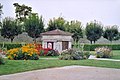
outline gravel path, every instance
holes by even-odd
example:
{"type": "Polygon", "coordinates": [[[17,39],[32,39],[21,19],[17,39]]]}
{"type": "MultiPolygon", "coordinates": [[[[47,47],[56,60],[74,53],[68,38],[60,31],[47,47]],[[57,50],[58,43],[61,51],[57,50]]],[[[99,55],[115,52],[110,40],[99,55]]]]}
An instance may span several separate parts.
{"type": "Polygon", "coordinates": [[[65,66],[67,67],[53,68],[47,69],[37,70],[25,72],[13,74],[0,76],[0,80],[120,80],[120,69],[106,68],[94,67],[78,66],[65,66]]]}

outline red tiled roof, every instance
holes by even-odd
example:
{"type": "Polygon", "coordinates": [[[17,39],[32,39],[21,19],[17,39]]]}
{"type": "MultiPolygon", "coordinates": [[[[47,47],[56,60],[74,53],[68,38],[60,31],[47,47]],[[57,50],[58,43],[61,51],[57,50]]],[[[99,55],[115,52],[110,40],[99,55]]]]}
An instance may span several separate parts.
{"type": "Polygon", "coordinates": [[[55,30],[50,31],[42,33],[40,34],[42,35],[61,35],[72,36],[72,33],[62,31],[62,30],[57,29],[55,30]]]}

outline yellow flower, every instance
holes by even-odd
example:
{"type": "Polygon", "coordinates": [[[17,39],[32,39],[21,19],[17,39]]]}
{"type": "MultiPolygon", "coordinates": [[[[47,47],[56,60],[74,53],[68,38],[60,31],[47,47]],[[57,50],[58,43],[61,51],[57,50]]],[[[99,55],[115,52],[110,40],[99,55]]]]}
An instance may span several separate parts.
{"type": "Polygon", "coordinates": [[[14,54],[14,57],[18,55],[14,54]]]}

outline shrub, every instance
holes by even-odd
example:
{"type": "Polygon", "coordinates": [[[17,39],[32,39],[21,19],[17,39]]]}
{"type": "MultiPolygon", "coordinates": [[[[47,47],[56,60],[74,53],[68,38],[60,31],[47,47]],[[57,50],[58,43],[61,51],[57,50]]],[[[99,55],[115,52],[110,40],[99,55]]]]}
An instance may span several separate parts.
{"type": "MultiPolygon", "coordinates": [[[[84,44],[84,48],[82,48],[86,51],[94,51],[96,47],[99,47],[106,46],[112,49],[113,50],[120,50],[120,44],[84,44]]],[[[73,47],[76,46],[77,47],[79,45],[72,45],[73,47]]]]}
{"type": "Polygon", "coordinates": [[[85,59],[89,58],[90,54],[90,52],[88,51],[84,51],[84,55],[83,58],[85,59]]]}
{"type": "Polygon", "coordinates": [[[112,56],[111,49],[107,47],[100,47],[95,49],[96,57],[99,58],[108,58],[112,56]]]}
{"type": "Polygon", "coordinates": [[[0,65],[2,64],[6,64],[5,63],[4,59],[0,53],[0,65]]]}
{"type": "Polygon", "coordinates": [[[45,55],[48,56],[58,56],[59,54],[59,52],[55,50],[52,50],[48,51],[49,52],[45,55]]]}
{"type": "Polygon", "coordinates": [[[62,51],[59,57],[61,60],[77,60],[86,59],[90,56],[88,56],[88,52],[85,52],[85,55],[84,52],[75,50],[73,49],[68,49],[63,51],[62,51]]]}
{"type": "Polygon", "coordinates": [[[39,50],[40,54],[40,56],[47,56],[48,52],[52,50],[53,49],[47,48],[41,48],[43,49],[39,50]]]}
{"type": "Polygon", "coordinates": [[[18,43],[0,43],[0,47],[3,47],[8,49],[9,50],[10,49],[22,47],[22,44],[18,43]]]}
{"type": "Polygon", "coordinates": [[[20,48],[17,48],[11,49],[7,51],[7,55],[8,59],[13,60],[25,60],[23,59],[27,60],[29,59],[30,60],[38,60],[39,58],[38,53],[39,53],[37,49],[35,49],[35,46],[31,44],[24,46],[20,48]]]}

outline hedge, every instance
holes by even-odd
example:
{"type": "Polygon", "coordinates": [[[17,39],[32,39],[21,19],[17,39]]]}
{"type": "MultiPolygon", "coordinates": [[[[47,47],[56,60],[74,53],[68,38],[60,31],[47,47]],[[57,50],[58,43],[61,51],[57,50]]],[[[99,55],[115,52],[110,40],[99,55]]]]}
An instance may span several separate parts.
{"type": "Polygon", "coordinates": [[[18,43],[0,43],[0,48],[4,48],[2,47],[7,48],[7,50],[20,47],[24,44],[18,43]]]}
{"type": "MultiPolygon", "coordinates": [[[[112,48],[112,50],[120,50],[120,44],[84,44],[84,50],[87,51],[94,51],[95,48],[98,47],[106,46],[112,48]]],[[[0,47],[2,48],[4,44],[4,48],[7,48],[7,50],[20,47],[24,44],[21,43],[0,43],[0,47]]],[[[73,47],[77,47],[79,45],[72,45],[73,47]]]]}
{"type": "MultiPolygon", "coordinates": [[[[94,51],[95,48],[100,47],[106,46],[112,49],[113,50],[120,50],[120,44],[84,44],[84,50],[87,51],[94,51]]],[[[76,46],[77,47],[79,45],[73,45],[73,47],[76,46]]]]}

